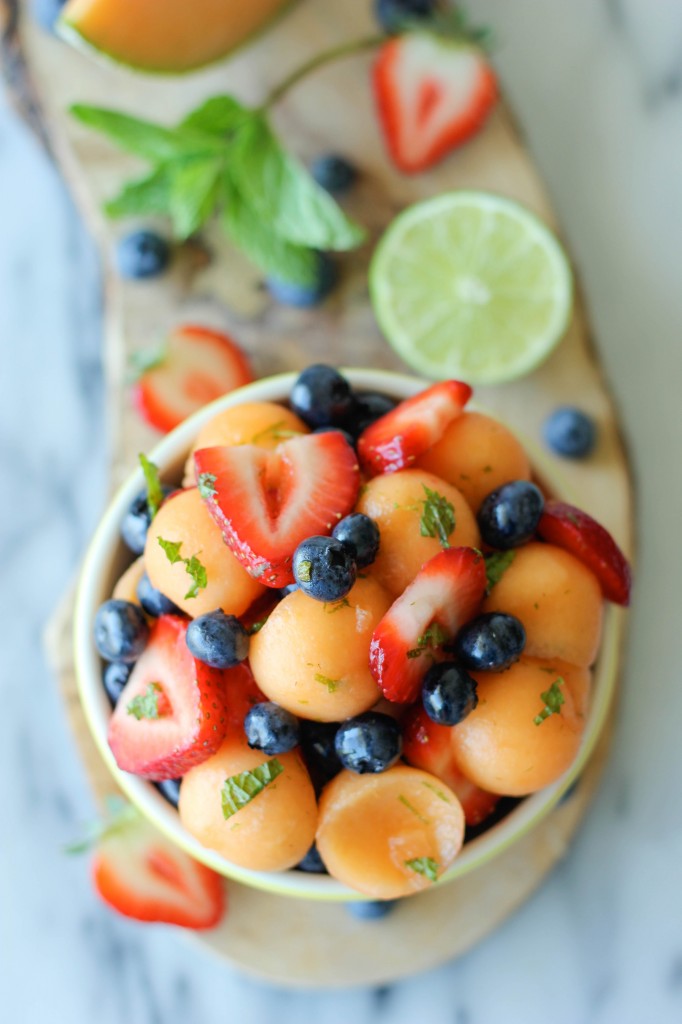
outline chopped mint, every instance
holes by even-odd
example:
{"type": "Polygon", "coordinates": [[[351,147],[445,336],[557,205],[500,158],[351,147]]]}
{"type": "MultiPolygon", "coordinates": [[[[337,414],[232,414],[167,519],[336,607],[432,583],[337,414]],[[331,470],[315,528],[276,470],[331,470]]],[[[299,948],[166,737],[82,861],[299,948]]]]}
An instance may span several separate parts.
{"type": "Polygon", "coordinates": [[[332,614],[342,609],[342,608],[351,607],[350,603],[346,597],[338,601],[329,603],[325,602],[323,607],[325,612],[328,614],[332,614]]]}
{"type": "Polygon", "coordinates": [[[487,585],[486,592],[490,593],[491,589],[496,585],[513,562],[516,555],[515,549],[502,552],[496,552],[485,557],[485,565],[487,585]]]}
{"type": "Polygon", "coordinates": [[[549,689],[541,693],[540,697],[544,704],[544,706],[541,711],[534,719],[534,724],[539,725],[553,714],[560,714],[560,708],[565,702],[565,698],[560,688],[564,683],[564,679],[560,677],[554,681],[549,689]]]}
{"type": "Polygon", "coordinates": [[[449,548],[449,537],[454,530],[456,523],[454,507],[443,495],[423,485],[426,497],[422,502],[423,508],[420,523],[420,535],[427,537],[436,537],[444,549],[449,548]]]}
{"type": "Polygon", "coordinates": [[[427,825],[429,824],[429,819],[425,818],[403,794],[398,796],[398,800],[412,813],[423,823],[427,825]]]}
{"type": "Polygon", "coordinates": [[[151,519],[154,518],[164,500],[164,494],[160,480],[157,466],[146,457],[143,453],[139,453],[139,460],[144,476],[147,488],[147,504],[151,519]]]}
{"type": "Polygon", "coordinates": [[[216,479],[217,479],[215,475],[207,472],[200,474],[198,478],[198,488],[200,496],[205,500],[207,500],[215,496],[217,492],[215,487],[216,479]]]}
{"type": "Polygon", "coordinates": [[[164,341],[156,346],[133,352],[129,359],[131,371],[133,381],[137,380],[144,373],[160,366],[166,361],[168,354],[168,341],[164,341]]]}
{"type": "Polygon", "coordinates": [[[227,778],[224,783],[221,792],[222,811],[225,819],[229,818],[249,803],[282,773],[284,769],[280,761],[275,757],[252,769],[227,778]]]}
{"type": "Polygon", "coordinates": [[[441,646],[450,639],[449,636],[437,622],[433,622],[427,629],[424,634],[420,635],[417,640],[417,647],[408,651],[407,656],[410,660],[418,657],[428,650],[441,646]]]}
{"type": "Polygon", "coordinates": [[[286,421],[282,420],[268,426],[254,435],[251,440],[252,444],[256,445],[265,439],[272,438],[276,440],[282,440],[289,439],[293,437],[301,436],[301,432],[287,428],[286,421]]]}
{"type": "Polygon", "coordinates": [[[311,581],[312,575],[312,561],[308,560],[304,560],[299,563],[297,570],[298,576],[301,581],[307,583],[311,581]]]}
{"type": "Polygon", "coordinates": [[[184,596],[184,599],[195,598],[201,589],[205,589],[208,582],[207,571],[196,554],[186,558],[181,555],[182,542],[173,542],[158,536],[157,541],[166,554],[168,561],[172,564],[183,561],[187,573],[193,581],[188,591],[184,596]]]}
{"type": "Polygon", "coordinates": [[[163,691],[161,685],[157,682],[152,682],[147,685],[146,690],[144,694],[139,694],[128,703],[126,709],[128,714],[133,715],[138,721],[142,719],[157,719],[161,716],[158,705],[159,694],[163,691]]]}
{"type": "Polygon", "coordinates": [[[432,882],[436,881],[439,868],[438,864],[432,857],[420,857],[405,861],[405,865],[413,871],[422,875],[432,882]]]}
{"type": "Polygon", "coordinates": [[[164,551],[169,562],[173,564],[184,560],[180,553],[182,546],[182,542],[176,542],[165,540],[159,536],[157,539],[159,544],[164,551]]]}
{"type": "Polygon", "coordinates": [[[328,677],[320,673],[316,673],[314,676],[314,680],[327,688],[329,693],[334,693],[338,688],[340,684],[340,680],[328,677]]]}
{"type": "Polygon", "coordinates": [[[432,784],[428,782],[424,781],[422,784],[428,789],[432,791],[436,796],[444,802],[450,803],[450,801],[443,791],[432,784]]]}
{"type": "Polygon", "coordinates": [[[70,843],[63,848],[64,854],[80,854],[89,851],[114,834],[139,823],[141,819],[139,813],[133,805],[117,796],[106,797],[106,812],[104,818],[91,823],[82,839],[70,843]]]}
{"type": "Polygon", "coordinates": [[[269,617],[269,615],[264,618],[252,624],[252,625],[247,631],[249,635],[253,635],[259,632],[263,627],[267,621],[269,617]]]}

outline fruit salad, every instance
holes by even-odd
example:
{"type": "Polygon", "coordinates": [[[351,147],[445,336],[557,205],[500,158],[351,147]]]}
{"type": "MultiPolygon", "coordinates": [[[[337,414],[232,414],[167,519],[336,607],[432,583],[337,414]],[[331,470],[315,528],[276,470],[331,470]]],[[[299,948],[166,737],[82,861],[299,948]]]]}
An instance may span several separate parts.
{"type": "Polygon", "coordinates": [[[154,464],[141,455],[148,489],[134,500],[120,527],[132,561],[95,617],[95,644],[105,663],[102,680],[112,706],[107,739],[119,768],[156,784],[193,838],[231,863],[250,870],[323,872],[374,900],[393,900],[430,887],[449,870],[467,838],[497,821],[509,803],[552,784],[569,768],[579,749],[590,704],[591,668],[599,651],[604,601],[629,602],[630,570],[613,538],[587,514],[544,493],[520,441],[498,420],[468,408],[472,389],[460,381],[443,381],[400,403],[381,393],[356,393],[337,369],[317,364],[299,374],[286,404],[246,401],[219,412],[199,430],[180,481],[161,480],[154,464]]]}

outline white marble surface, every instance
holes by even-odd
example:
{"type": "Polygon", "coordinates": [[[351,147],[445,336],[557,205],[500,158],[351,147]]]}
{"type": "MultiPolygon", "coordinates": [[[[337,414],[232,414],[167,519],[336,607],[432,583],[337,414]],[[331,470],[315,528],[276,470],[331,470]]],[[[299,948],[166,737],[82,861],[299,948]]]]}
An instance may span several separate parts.
{"type": "Polygon", "coordinates": [[[53,169],[20,123],[0,99],[0,382],[2,522],[0,550],[3,645],[0,728],[0,1019],[22,1023],[191,1024],[341,1023],[518,1024],[673,1024],[682,1020],[682,836],[680,634],[682,561],[680,538],[682,423],[678,397],[682,379],[680,248],[682,221],[682,6],[678,0],[473,0],[470,7],[499,31],[499,66],[561,216],[592,310],[599,348],[621,407],[639,483],[640,551],[629,657],[615,751],[601,792],[571,854],[532,900],[495,935],[456,964],[386,989],[339,994],[299,995],[269,989],[243,979],[168,929],[138,926],[111,916],[93,897],[83,864],[58,852],[91,814],[91,802],[40,647],[41,626],[60,594],[103,504],[106,443],[102,427],[99,294],[96,256],[53,169]]]}

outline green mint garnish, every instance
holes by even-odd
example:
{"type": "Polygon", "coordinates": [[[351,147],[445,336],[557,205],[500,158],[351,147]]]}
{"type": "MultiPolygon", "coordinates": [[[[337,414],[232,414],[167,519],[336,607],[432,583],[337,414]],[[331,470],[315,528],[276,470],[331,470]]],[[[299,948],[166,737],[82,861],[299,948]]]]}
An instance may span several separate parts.
{"type": "Polygon", "coordinates": [[[516,550],[510,550],[503,552],[497,552],[485,557],[485,565],[487,585],[486,592],[490,593],[491,589],[497,584],[514,560],[516,554],[516,550]]]}
{"type": "Polygon", "coordinates": [[[247,631],[249,635],[253,635],[259,632],[263,627],[270,616],[266,616],[266,617],[252,624],[247,631]]]}
{"type": "Polygon", "coordinates": [[[314,676],[314,680],[327,688],[329,693],[334,693],[338,688],[340,684],[340,680],[328,677],[320,673],[316,673],[314,676]]]}
{"type": "Polygon", "coordinates": [[[443,791],[431,784],[431,783],[425,782],[421,783],[428,789],[432,791],[436,796],[444,802],[449,804],[450,801],[443,791]]]}
{"type": "Polygon", "coordinates": [[[217,479],[215,475],[207,472],[200,474],[198,478],[198,488],[200,496],[205,500],[207,500],[215,496],[217,492],[215,487],[216,479],[217,479]]]}
{"type": "Polygon", "coordinates": [[[161,483],[159,478],[158,467],[146,457],[143,453],[139,453],[138,457],[145,479],[147,490],[147,504],[151,519],[154,518],[164,500],[164,494],[161,483]]]}
{"type": "Polygon", "coordinates": [[[420,522],[420,535],[427,537],[436,537],[444,549],[450,548],[449,537],[454,530],[456,524],[454,507],[443,495],[423,485],[426,497],[422,502],[423,510],[420,522]]]}
{"type": "Polygon", "coordinates": [[[159,544],[166,554],[168,561],[172,564],[183,561],[187,573],[193,581],[183,599],[195,598],[201,589],[205,589],[208,582],[207,571],[196,554],[187,559],[181,555],[182,542],[175,542],[167,540],[159,536],[157,539],[159,544]]]}
{"type": "Polygon", "coordinates": [[[180,561],[184,561],[180,553],[182,546],[182,542],[174,542],[163,539],[159,536],[157,539],[159,544],[164,551],[168,560],[172,565],[180,561]]]}
{"type": "Polygon", "coordinates": [[[434,622],[428,628],[423,635],[420,635],[417,640],[417,647],[413,649],[408,650],[407,655],[409,659],[417,658],[425,652],[431,649],[442,645],[449,639],[448,635],[438,623],[434,622]]]}
{"type": "Polygon", "coordinates": [[[309,560],[303,560],[298,565],[297,570],[297,574],[300,580],[307,583],[311,581],[312,573],[312,562],[309,560]]]}
{"type": "Polygon", "coordinates": [[[423,823],[427,825],[429,824],[429,819],[425,818],[404,795],[398,795],[398,800],[412,813],[423,823]]]}
{"type": "Polygon", "coordinates": [[[221,798],[223,817],[228,819],[249,803],[283,772],[283,766],[277,758],[273,758],[251,770],[242,772],[226,779],[221,790],[221,798]]]}
{"type": "Polygon", "coordinates": [[[438,864],[432,857],[420,857],[405,861],[405,866],[427,878],[429,881],[436,882],[439,868],[438,864]]]}
{"type": "Polygon", "coordinates": [[[281,420],[265,428],[254,435],[251,440],[251,444],[257,445],[261,441],[270,438],[277,440],[284,440],[296,437],[301,436],[301,432],[286,427],[286,421],[281,420]]]}
{"type": "Polygon", "coordinates": [[[346,597],[338,601],[329,603],[325,602],[323,607],[325,612],[328,614],[332,614],[342,609],[342,608],[351,607],[350,603],[346,597]]]}
{"type": "Polygon", "coordinates": [[[553,714],[560,714],[560,708],[565,702],[564,696],[560,689],[564,683],[564,679],[560,677],[555,680],[547,691],[541,692],[540,697],[544,704],[544,706],[541,711],[534,719],[534,724],[539,725],[553,714]]]}
{"type": "Polygon", "coordinates": [[[168,356],[168,341],[163,341],[159,345],[136,351],[131,354],[129,362],[133,381],[137,380],[145,373],[162,365],[166,360],[168,356]]]}
{"type": "Polygon", "coordinates": [[[103,819],[91,823],[82,839],[77,840],[63,847],[63,852],[67,854],[80,854],[89,851],[115,834],[128,829],[133,829],[139,826],[142,820],[140,814],[133,805],[117,796],[108,796],[105,801],[106,805],[106,812],[103,819]]]}
{"type": "Polygon", "coordinates": [[[147,685],[145,693],[138,695],[129,702],[126,707],[127,713],[134,716],[138,721],[142,719],[158,719],[160,716],[158,705],[158,697],[162,690],[161,685],[157,682],[152,682],[147,685]]]}

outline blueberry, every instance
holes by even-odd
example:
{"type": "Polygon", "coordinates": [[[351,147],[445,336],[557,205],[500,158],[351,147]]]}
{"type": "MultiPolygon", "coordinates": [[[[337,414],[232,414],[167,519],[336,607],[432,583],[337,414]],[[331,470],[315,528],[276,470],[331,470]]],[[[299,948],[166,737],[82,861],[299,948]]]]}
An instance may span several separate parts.
{"type": "Polygon", "coordinates": [[[353,450],[355,447],[355,439],[348,430],[335,426],[324,426],[322,427],[318,427],[314,429],[313,433],[321,433],[336,432],[342,435],[344,439],[353,450]]]}
{"type": "Polygon", "coordinates": [[[302,591],[309,596],[320,601],[329,602],[341,599],[351,590],[356,578],[357,570],[353,556],[345,545],[332,537],[322,536],[313,536],[301,542],[294,553],[292,566],[295,579],[302,591]]]}
{"type": "Polygon", "coordinates": [[[264,702],[253,705],[244,718],[244,730],[249,746],[270,755],[287,753],[300,743],[300,732],[298,718],[274,702],[264,702]]]}
{"type": "Polygon", "coordinates": [[[323,874],[328,874],[327,870],[314,842],[310,849],[305,856],[296,867],[299,870],[310,873],[323,874]]]}
{"type": "Polygon", "coordinates": [[[249,636],[242,624],[235,616],[225,614],[221,609],[196,617],[189,625],[186,634],[186,644],[193,656],[213,668],[225,669],[234,667],[247,657],[249,648],[249,636]]]}
{"type": "Polygon", "coordinates": [[[380,393],[361,393],[356,396],[354,406],[348,421],[345,425],[356,441],[365,429],[396,407],[395,401],[380,393]]]}
{"type": "Polygon", "coordinates": [[[422,689],[422,703],[427,714],[432,721],[441,725],[450,726],[460,723],[478,704],[476,681],[463,669],[454,662],[441,662],[431,666],[424,679],[422,689]]]}
{"type": "Polygon", "coordinates": [[[345,768],[360,774],[381,772],[386,770],[398,760],[402,751],[402,737],[400,727],[393,717],[377,712],[369,711],[348,720],[341,724],[335,738],[335,749],[340,761],[345,768]]]}
{"type": "Polygon", "coordinates": [[[359,920],[378,920],[384,918],[394,910],[399,901],[397,900],[385,900],[383,901],[351,901],[346,904],[346,908],[349,914],[359,920]]]}
{"type": "Polygon", "coordinates": [[[377,21],[384,30],[389,33],[397,32],[408,22],[416,20],[427,20],[433,15],[438,4],[438,0],[375,0],[374,8],[377,21]]]}
{"type": "Polygon", "coordinates": [[[136,591],[138,599],[142,607],[147,614],[153,617],[157,617],[168,614],[181,614],[181,610],[167,597],[160,591],[153,587],[146,572],[140,579],[136,591]]]}
{"type": "MultiPolygon", "coordinates": [[[[147,501],[147,494],[146,490],[136,496],[127,511],[121,524],[120,530],[123,541],[134,554],[139,555],[144,552],[147,534],[151,521],[151,517],[147,501]]],[[[163,486],[164,496],[171,492],[171,488],[163,486]]]]}
{"type": "Polygon", "coordinates": [[[362,513],[353,513],[339,521],[332,531],[332,537],[347,547],[359,570],[373,564],[378,554],[380,539],[379,529],[375,521],[362,513]]]}
{"type": "Polygon", "coordinates": [[[50,32],[54,32],[56,23],[67,0],[33,0],[32,7],[33,16],[36,21],[41,27],[50,32]]]}
{"type": "Polygon", "coordinates": [[[170,804],[176,808],[178,807],[180,792],[181,778],[163,780],[163,781],[156,783],[156,787],[162,795],[170,804]]]}
{"type": "Polygon", "coordinates": [[[116,254],[116,261],[119,274],[126,279],[143,279],[158,276],[166,269],[170,260],[170,248],[166,240],[154,232],[147,230],[140,230],[125,236],[118,243],[116,254]]]}
{"type": "Polygon", "coordinates": [[[305,369],[295,381],[290,397],[290,403],[293,410],[311,428],[342,425],[354,406],[354,399],[350,384],[335,368],[324,364],[313,364],[305,369]]]}
{"type": "Polygon", "coordinates": [[[587,457],[594,449],[597,438],[597,430],[593,419],[579,409],[572,407],[559,407],[545,421],[543,427],[543,433],[546,443],[554,452],[565,457],[578,459],[587,457]]]}
{"type": "Polygon", "coordinates": [[[312,164],[310,169],[312,177],[323,188],[331,193],[342,193],[350,189],[357,179],[357,169],[351,163],[341,156],[333,154],[319,156],[312,164]]]}
{"type": "Polygon", "coordinates": [[[525,647],[526,638],[523,624],[514,616],[498,612],[493,612],[480,615],[464,626],[455,639],[455,651],[462,663],[468,668],[475,671],[502,671],[518,660],[525,647]]]}
{"type": "Polygon", "coordinates": [[[476,517],[484,541],[492,547],[503,550],[514,548],[528,542],[535,533],[544,508],[544,498],[538,487],[529,481],[517,480],[505,484],[488,494],[484,500],[476,517]]]}
{"type": "Polygon", "coordinates": [[[149,629],[143,611],[138,605],[123,600],[111,599],[100,606],[96,615],[94,627],[94,640],[100,654],[106,661],[130,663],[135,662],[143,652],[149,638],[149,629]]]}
{"type": "Polygon", "coordinates": [[[300,724],[302,751],[315,788],[319,791],[336,775],[341,771],[342,766],[336,753],[335,744],[335,737],[339,727],[337,723],[302,720],[300,724]]]}
{"type": "Polygon", "coordinates": [[[112,706],[116,705],[132,671],[133,665],[119,662],[113,662],[106,665],[103,675],[103,685],[112,706]]]}
{"type": "Polygon", "coordinates": [[[298,308],[311,308],[320,304],[332,290],[337,280],[337,269],[331,258],[324,253],[316,253],[315,280],[305,284],[274,278],[266,278],[267,288],[274,299],[281,304],[298,308]]]}

